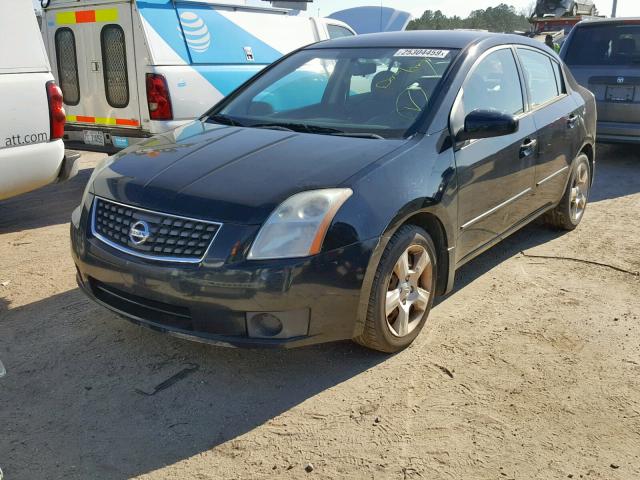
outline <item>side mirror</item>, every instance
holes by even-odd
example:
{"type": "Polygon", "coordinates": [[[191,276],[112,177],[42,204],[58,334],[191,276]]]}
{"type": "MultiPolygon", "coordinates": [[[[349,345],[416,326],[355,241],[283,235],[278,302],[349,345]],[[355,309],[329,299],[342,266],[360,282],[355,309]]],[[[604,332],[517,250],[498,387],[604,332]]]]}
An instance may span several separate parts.
{"type": "Polygon", "coordinates": [[[490,138],[507,135],[517,132],[519,128],[519,121],[512,115],[507,114],[494,110],[474,110],[466,116],[464,123],[464,129],[459,132],[456,139],[458,141],[464,141],[474,139],[490,138]]]}

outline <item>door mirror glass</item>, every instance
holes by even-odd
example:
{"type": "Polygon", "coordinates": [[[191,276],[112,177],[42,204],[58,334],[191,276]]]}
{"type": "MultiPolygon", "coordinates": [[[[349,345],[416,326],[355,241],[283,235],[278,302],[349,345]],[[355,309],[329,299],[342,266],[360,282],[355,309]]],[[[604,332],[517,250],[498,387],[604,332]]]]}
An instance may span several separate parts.
{"type": "Polygon", "coordinates": [[[519,127],[519,120],[512,115],[494,110],[474,110],[466,116],[464,124],[464,129],[457,134],[457,141],[464,141],[474,139],[490,138],[507,135],[517,132],[519,127]]]}

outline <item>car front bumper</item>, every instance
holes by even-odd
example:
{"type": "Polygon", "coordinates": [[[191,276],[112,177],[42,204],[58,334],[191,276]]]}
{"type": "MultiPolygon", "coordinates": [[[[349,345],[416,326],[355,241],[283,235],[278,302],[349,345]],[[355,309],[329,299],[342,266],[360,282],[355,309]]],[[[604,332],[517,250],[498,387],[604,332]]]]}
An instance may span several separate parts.
{"type": "Polygon", "coordinates": [[[246,261],[228,262],[224,250],[234,243],[229,237],[241,236],[239,229],[256,230],[258,226],[244,227],[224,225],[207,256],[200,264],[190,265],[168,263],[141,259],[116,250],[87,233],[88,210],[85,205],[82,213],[78,209],[73,215],[71,225],[72,255],[77,267],[78,284],[87,295],[98,303],[138,324],[180,337],[224,346],[265,347],[292,347],[353,338],[365,273],[378,238],[307,258],[266,261],[246,261]],[[284,328],[276,335],[255,334],[254,317],[261,314],[276,315],[284,328]]]}

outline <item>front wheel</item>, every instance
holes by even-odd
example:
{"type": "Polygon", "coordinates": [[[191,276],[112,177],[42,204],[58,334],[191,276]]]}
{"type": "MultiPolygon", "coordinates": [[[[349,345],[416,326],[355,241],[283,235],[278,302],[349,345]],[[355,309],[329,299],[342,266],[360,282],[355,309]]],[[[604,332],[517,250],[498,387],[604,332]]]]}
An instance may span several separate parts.
{"type": "Polygon", "coordinates": [[[578,16],[578,7],[577,3],[574,2],[571,12],[571,16],[574,17],[578,16]]]}
{"type": "Polygon", "coordinates": [[[588,202],[591,184],[591,175],[589,161],[586,155],[580,154],[574,162],[566,189],[560,202],[557,206],[546,215],[546,219],[547,223],[556,228],[567,230],[574,230],[578,225],[582,219],[588,202]]]}
{"type": "Polygon", "coordinates": [[[433,303],[437,274],[436,250],[433,241],[425,231],[417,226],[409,225],[400,228],[393,236],[386,247],[379,264],[374,278],[363,333],[355,341],[366,347],[388,353],[398,352],[410,345],[423,328],[433,303]]]}

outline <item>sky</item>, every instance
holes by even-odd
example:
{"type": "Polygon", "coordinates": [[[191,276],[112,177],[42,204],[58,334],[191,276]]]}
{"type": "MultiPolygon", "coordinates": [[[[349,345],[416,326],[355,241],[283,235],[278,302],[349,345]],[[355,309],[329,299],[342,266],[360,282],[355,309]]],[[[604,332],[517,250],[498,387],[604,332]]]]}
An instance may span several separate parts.
{"type": "MultiPolygon", "coordinates": [[[[457,15],[465,17],[473,10],[505,3],[512,5],[517,9],[526,9],[536,2],[534,0],[316,0],[308,7],[308,14],[317,15],[319,10],[321,16],[326,16],[338,10],[357,6],[372,5],[382,5],[408,11],[415,17],[419,17],[427,9],[436,10],[440,9],[447,15],[457,15]]],[[[618,0],[618,16],[640,16],[640,0],[618,0]]],[[[612,0],[596,0],[596,5],[601,13],[607,16],[611,14],[612,0]]],[[[249,0],[253,3],[266,4],[258,0],[249,0]]],[[[35,5],[39,5],[39,0],[32,0],[35,5]]]]}
{"type": "MultiPolygon", "coordinates": [[[[473,10],[495,6],[501,3],[512,5],[518,10],[527,9],[534,4],[536,0],[382,0],[382,5],[411,12],[416,17],[420,17],[425,10],[441,10],[448,15],[458,15],[465,18],[473,10]]],[[[380,1],[364,0],[315,0],[309,7],[310,12],[316,15],[319,7],[321,16],[325,16],[335,11],[353,6],[372,5],[379,5],[380,1]]],[[[640,0],[618,0],[618,16],[640,16],[640,0]]],[[[607,16],[611,15],[612,0],[596,0],[595,4],[601,13],[607,16]]]]}

